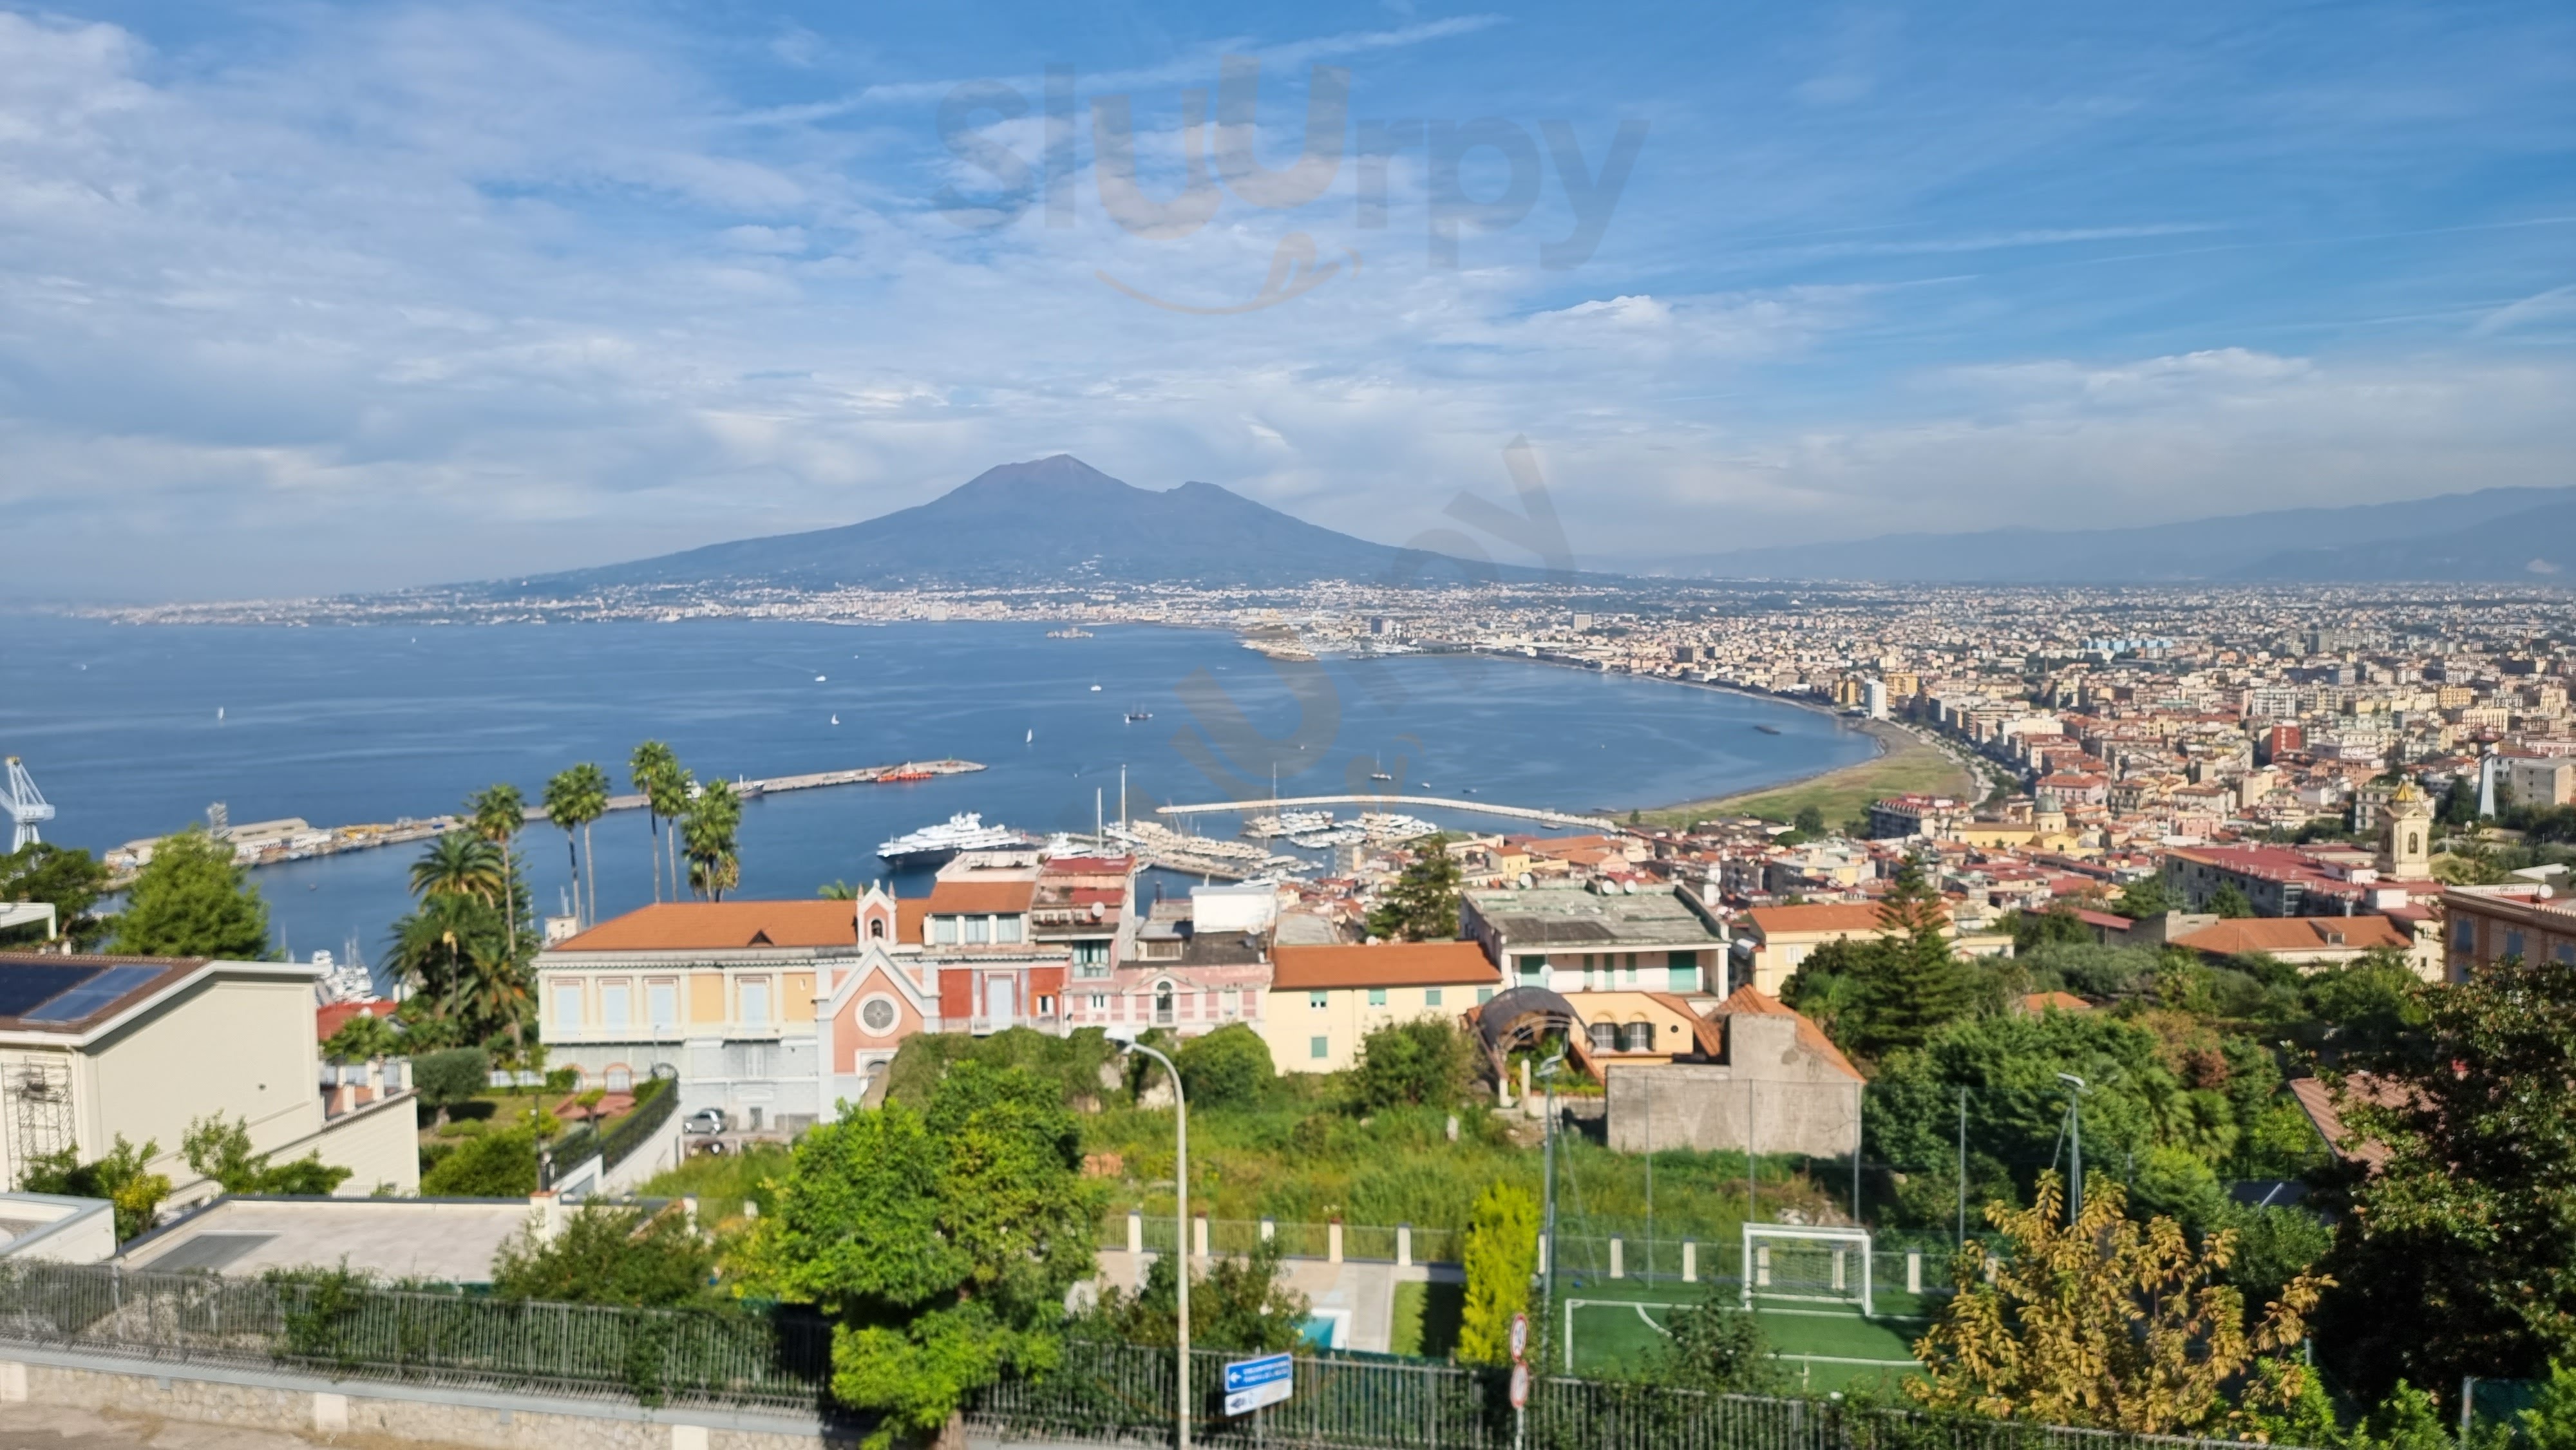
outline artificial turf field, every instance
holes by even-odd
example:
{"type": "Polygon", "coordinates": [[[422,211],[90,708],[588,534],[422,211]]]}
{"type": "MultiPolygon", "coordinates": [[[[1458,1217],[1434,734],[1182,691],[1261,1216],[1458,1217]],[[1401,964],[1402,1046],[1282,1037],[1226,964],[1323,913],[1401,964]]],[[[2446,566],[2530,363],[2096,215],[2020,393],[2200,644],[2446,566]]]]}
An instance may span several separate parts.
{"type": "MultiPolygon", "coordinates": [[[[1757,1300],[1755,1312],[1769,1344],[1788,1374],[1803,1387],[1826,1392],[1876,1384],[1915,1372],[1910,1347],[1928,1325],[1914,1297],[1898,1292],[1877,1294],[1877,1316],[1865,1319],[1855,1305],[1757,1300]]],[[[1634,1374],[1666,1339],[1661,1325],[1677,1306],[1704,1302],[1713,1292],[1732,1305],[1735,1287],[1585,1278],[1576,1284],[1559,1283],[1559,1330],[1576,1374],[1621,1377],[1634,1374]]]]}

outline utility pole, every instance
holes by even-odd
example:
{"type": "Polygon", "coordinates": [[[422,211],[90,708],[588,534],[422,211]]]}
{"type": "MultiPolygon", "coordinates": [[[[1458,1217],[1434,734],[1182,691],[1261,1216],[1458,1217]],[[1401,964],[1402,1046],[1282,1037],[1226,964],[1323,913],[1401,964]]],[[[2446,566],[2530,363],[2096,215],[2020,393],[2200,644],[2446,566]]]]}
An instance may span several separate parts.
{"type": "Polygon", "coordinates": [[[1554,1160],[1553,1141],[1557,1112],[1554,1080],[1563,1062],[1561,1054],[1542,1063],[1538,1075],[1545,1088],[1545,1118],[1543,1126],[1543,1214],[1542,1237],[1543,1312],[1551,1316],[1554,1312],[1554,1286],[1557,1256],[1555,1248],[1556,1211],[1554,1189],[1554,1160]]]}
{"type": "Polygon", "coordinates": [[[2072,1074],[2058,1073],[2057,1078],[2071,1087],[2068,1114],[2072,1145],[2071,1169],[2068,1198],[2067,1221],[2071,1228],[2081,1217],[2083,1185],[2080,1102],[2087,1085],[2083,1079],[2072,1074]]]}

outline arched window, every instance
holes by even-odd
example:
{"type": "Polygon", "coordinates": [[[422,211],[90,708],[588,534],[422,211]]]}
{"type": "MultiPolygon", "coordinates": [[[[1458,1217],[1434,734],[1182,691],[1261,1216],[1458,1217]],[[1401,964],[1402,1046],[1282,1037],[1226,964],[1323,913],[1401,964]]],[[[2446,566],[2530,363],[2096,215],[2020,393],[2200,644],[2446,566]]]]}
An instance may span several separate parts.
{"type": "Polygon", "coordinates": [[[886,922],[882,916],[872,916],[869,921],[869,935],[871,939],[883,940],[887,935],[886,922]]]}
{"type": "Polygon", "coordinates": [[[2421,851],[2420,835],[2411,830],[2406,837],[2406,853],[2411,856],[2421,851]]]}
{"type": "Polygon", "coordinates": [[[1170,983],[1164,982],[1157,985],[1155,993],[1155,1015],[1157,1023],[1168,1025],[1174,1021],[1174,993],[1170,983]]]}
{"type": "Polygon", "coordinates": [[[1589,1026],[1588,1033],[1592,1050],[1596,1053],[1607,1053],[1619,1051],[1618,1030],[1613,1024],[1597,1023],[1589,1026]]]}

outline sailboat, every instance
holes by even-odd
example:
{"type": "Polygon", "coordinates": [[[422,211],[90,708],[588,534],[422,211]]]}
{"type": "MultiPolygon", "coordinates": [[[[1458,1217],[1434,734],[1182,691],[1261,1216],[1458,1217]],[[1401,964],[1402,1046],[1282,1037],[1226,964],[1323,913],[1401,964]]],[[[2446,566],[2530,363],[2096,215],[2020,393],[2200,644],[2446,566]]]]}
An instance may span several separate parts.
{"type": "Polygon", "coordinates": [[[1395,778],[1383,769],[1382,755],[1376,761],[1378,768],[1372,772],[1369,778],[1373,781],[1382,782],[1391,782],[1395,778]]]}
{"type": "Polygon", "coordinates": [[[837,727],[840,723],[836,712],[830,716],[830,724],[837,727]]]}
{"type": "Polygon", "coordinates": [[[1026,731],[1024,738],[1024,744],[1033,744],[1034,736],[1033,726],[1026,731]]]}

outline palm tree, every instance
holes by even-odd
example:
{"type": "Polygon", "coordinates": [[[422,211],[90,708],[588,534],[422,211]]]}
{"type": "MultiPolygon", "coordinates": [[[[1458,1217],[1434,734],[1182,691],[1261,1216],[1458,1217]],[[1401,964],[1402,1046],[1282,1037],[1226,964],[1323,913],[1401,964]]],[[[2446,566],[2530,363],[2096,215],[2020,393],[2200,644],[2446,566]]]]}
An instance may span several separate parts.
{"type": "Polygon", "coordinates": [[[709,900],[721,900],[723,892],[739,882],[739,864],[736,852],[736,834],[741,816],[741,804],[729,784],[721,780],[707,783],[689,803],[682,827],[691,864],[690,884],[709,900]]]}
{"type": "MultiPolygon", "coordinates": [[[[664,854],[659,822],[666,818],[676,820],[687,804],[687,776],[671,747],[660,741],[648,740],[638,745],[630,756],[630,780],[635,789],[646,796],[649,820],[653,831],[654,900],[659,903],[664,854]]],[[[676,866],[674,862],[673,895],[678,893],[676,866]]]]}
{"type": "Polygon", "coordinates": [[[519,930],[516,920],[516,898],[518,894],[518,876],[511,845],[526,823],[524,799],[517,787],[501,782],[473,795],[468,802],[471,830],[498,848],[502,858],[504,887],[502,898],[510,957],[514,962],[519,952],[519,930]]]}
{"type": "Polygon", "coordinates": [[[818,888],[817,897],[821,899],[844,901],[855,901],[859,893],[858,889],[847,881],[837,879],[818,888]]]}
{"type": "Polygon", "coordinates": [[[450,831],[437,836],[410,868],[409,885],[413,894],[422,900],[441,895],[466,896],[490,904],[497,904],[504,882],[501,854],[489,842],[467,831],[450,831]]]}
{"type": "Polygon", "coordinates": [[[595,919],[595,875],[585,867],[590,857],[589,825],[605,812],[611,784],[605,772],[595,764],[584,762],[561,771],[549,780],[543,796],[543,804],[550,821],[564,831],[573,870],[577,913],[586,923],[595,919]],[[579,850],[575,851],[574,830],[581,832],[579,850]],[[582,892],[588,886],[588,903],[583,905],[582,892]]]}
{"type": "Polygon", "coordinates": [[[417,998],[443,1010],[459,983],[472,974],[472,961],[502,956],[506,949],[501,936],[501,924],[488,900],[462,892],[437,892],[424,897],[418,909],[394,923],[394,943],[388,955],[389,965],[417,998]]]}

